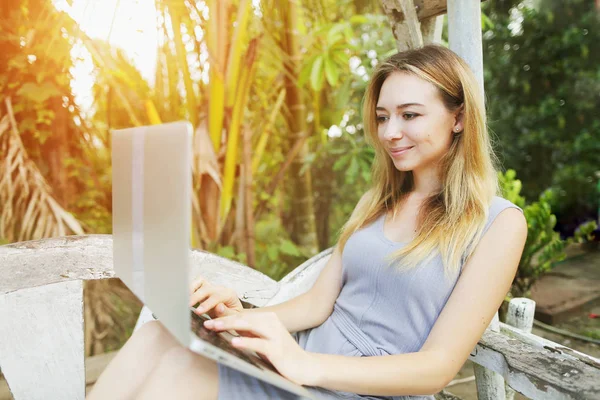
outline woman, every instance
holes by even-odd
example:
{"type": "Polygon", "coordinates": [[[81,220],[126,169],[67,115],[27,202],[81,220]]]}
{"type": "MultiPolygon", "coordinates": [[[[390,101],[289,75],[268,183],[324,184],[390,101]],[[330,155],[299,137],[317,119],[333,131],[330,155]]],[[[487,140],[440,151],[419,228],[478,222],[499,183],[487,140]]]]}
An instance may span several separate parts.
{"type": "MultiPolygon", "coordinates": [[[[280,305],[244,311],[234,292],[199,279],[192,287],[191,304],[200,303],[198,313],[210,312],[217,317],[205,325],[214,331],[235,330],[244,335],[233,344],[262,354],[288,379],[308,387],[319,398],[431,398],[456,375],[495,314],[511,284],[526,240],[527,226],[520,208],[497,196],[498,186],[489,137],[486,129],[483,97],[471,70],[456,54],[439,45],[396,54],[378,66],[366,91],[363,112],[366,134],[376,151],[371,189],[363,195],[346,225],[328,263],[309,292],[280,305]]],[[[158,322],[150,322],[136,332],[99,379],[90,398],[152,398],[261,399],[294,397],[286,392],[194,354],[178,345],[158,322]]]]}

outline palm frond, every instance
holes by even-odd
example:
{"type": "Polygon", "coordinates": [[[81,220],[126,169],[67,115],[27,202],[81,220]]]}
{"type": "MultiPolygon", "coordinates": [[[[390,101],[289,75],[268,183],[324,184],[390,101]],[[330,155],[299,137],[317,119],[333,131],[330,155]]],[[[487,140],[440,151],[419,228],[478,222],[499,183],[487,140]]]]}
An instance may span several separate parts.
{"type": "Polygon", "coordinates": [[[28,156],[19,134],[10,99],[6,98],[5,103],[6,113],[0,120],[0,236],[9,242],[39,239],[54,236],[62,236],[68,234],[84,234],[83,230],[80,224],[72,215],[62,208],[52,195],[51,189],[36,165],[28,156]]]}

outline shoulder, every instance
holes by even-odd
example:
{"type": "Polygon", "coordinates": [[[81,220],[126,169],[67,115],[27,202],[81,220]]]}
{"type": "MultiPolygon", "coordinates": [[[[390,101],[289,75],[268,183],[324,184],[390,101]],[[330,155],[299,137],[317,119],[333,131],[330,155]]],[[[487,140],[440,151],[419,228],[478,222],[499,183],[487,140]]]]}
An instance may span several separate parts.
{"type": "Polygon", "coordinates": [[[483,231],[484,235],[493,225],[513,225],[515,230],[523,230],[525,227],[525,233],[527,229],[525,217],[522,209],[508,200],[498,196],[494,196],[490,205],[488,212],[488,217],[483,231]]]}
{"type": "Polygon", "coordinates": [[[496,254],[500,256],[512,250],[520,254],[526,241],[527,235],[527,223],[522,209],[513,203],[499,196],[495,196],[490,206],[487,220],[482,235],[480,246],[486,249],[485,252],[489,255],[496,254]]]}

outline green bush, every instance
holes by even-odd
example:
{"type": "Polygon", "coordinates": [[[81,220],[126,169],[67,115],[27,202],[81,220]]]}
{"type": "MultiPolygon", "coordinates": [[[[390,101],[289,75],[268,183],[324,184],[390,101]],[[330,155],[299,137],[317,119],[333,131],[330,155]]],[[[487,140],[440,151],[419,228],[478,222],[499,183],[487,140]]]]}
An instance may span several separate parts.
{"type": "Polygon", "coordinates": [[[534,2],[521,2],[509,12],[507,7],[499,7],[499,2],[485,2],[482,7],[492,22],[484,32],[484,59],[486,96],[489,100],[489,120],[491,130],[496,133],[499,152],[505,165],[509,165],[518,171],[523,183],[522,193],[528,198],[535,198],[546,189],[553,188],[552,209],[558,218],[560,231],[570,236],[579,222],[589,219],[597,212],[596,173],[600,164],[600,95],[600,55],[597,44],[600,40],[600,18],[592,0],[541,0],[534,2]]]}
{"type": "Polygon", "coordinates": [[[594,240],[594,232],[598,227],[596,221],[589,221],[582,224],[576,229],[572,242],[577,243],[581,243],[590,242],[594,240]]]}
{"type": "Polygon", "coordinates": [[[528,234],[525,246],[516,275],[513,282],[510,295],[514,297],[528,296],[532,286],[540,276],[552,269],[555,264],[565,258],[564,250],[566,243],[554,229],[556,222],[556,218],[551,209],[553,192],[549,190],[545,191],[536,202],[526,205],[526,199],[519,194],[522,186],[520,181],[516,179],[516,174],[514,170],[508,170],[505,174],[499,173],[499,178],[504,197],[523,209],[528,228],[528,234]]]}

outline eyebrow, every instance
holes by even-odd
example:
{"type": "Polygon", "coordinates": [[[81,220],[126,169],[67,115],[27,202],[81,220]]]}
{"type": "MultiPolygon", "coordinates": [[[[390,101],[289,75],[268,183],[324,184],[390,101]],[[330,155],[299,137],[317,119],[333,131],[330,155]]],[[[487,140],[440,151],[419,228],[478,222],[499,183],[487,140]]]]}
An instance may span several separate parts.
{"type": "MultiPolygon", "coordinates": [[[[424,107],[424,105],[419,103],[406,103],[398,105],[397,105],[396,109],[400,109],[405,108],[411,106],[419,106],[424,107]]],[[[386,109],[384,107],[378,106],[377,105],[376,110],[379,110],[386,111],[386,109]]]]}

